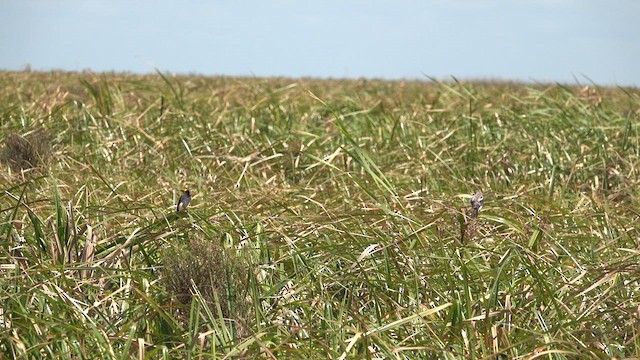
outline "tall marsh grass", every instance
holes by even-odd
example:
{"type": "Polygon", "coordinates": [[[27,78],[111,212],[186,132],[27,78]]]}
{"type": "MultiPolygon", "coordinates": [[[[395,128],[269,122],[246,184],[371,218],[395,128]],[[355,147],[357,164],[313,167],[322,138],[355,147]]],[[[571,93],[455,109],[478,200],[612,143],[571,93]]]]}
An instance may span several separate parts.
{"type": "Polygon", "coordinates": [[[7,358],[313,358],[473,358],[640,358],[639,154],[640,93],[637,89],[545,84],[415,81],[272,79],[123,74],[4,72],[0,74],[1,181],[0,210],[0,352],[7,358]],[[470,218],[469,198],[477,188],[485,193],[485,205],[477,219],[470,218]],[[176,215],[174,207],[183,185],[191,188],[193,199],[187,211],[176,215]],[[47,134],[44,142],[31,134],[47,134]]]}

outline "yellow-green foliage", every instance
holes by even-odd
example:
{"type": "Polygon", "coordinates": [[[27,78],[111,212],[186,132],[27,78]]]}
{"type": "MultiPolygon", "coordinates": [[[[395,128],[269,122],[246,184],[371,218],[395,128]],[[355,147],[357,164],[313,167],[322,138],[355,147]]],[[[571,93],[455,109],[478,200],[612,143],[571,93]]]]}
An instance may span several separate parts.
{"type": "Polygon", "coordinates": [[[0,353],[9,358],[130,358],[244,357],[249,358],[528,358],[536,355],[557,358],[640,357],[638,314],[640,299],[638,238],[640,90],[635,89],[510,83],[286,79],[76,73],[0,72],[0,142],[2,147],[0,211],[0,353]],[[478,188],[485,194],[479,217],[471,219],[469,199],[478,188]],[[186,212],[174,212],[182,187],[189,187],[193,198],[186,212]]]}

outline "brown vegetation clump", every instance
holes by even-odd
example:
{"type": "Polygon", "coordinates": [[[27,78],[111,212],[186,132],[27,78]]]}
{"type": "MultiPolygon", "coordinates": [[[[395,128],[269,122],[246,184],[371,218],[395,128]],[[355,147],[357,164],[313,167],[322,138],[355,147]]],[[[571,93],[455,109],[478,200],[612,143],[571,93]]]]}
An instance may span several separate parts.
{"type": "Polygon", "coordinates": [[[237,329],[242,330],[246,323],[247,314],[251,310],[247,298],[248,287],[247,276],[247,265],[230,251],[226,251],[223,247],[205,239],[197,238],[191,240],[189,244],[183,245],[176,245],[165,251],[163,255],[164,269],[164,281],[167,288],[182,305],[190,306],[197,296],[194,288],[194,284],[201,296],[200,300],[213,311],[215,315],[230,319],[236,320],[238,325],[237,329]],[[219,304],[222,314],[215,314],[219,304]]]}
{"type": "Polygon", "coordinates": [[[9,135],[2,140],[2,147],[0,151],[0,161],[8,166],[14,171],[20,171],[39,168],[48,162],[51,151],[51,143],[49,137],[40,132],[29,134],[27,137],[14,133],[9,135]]]}

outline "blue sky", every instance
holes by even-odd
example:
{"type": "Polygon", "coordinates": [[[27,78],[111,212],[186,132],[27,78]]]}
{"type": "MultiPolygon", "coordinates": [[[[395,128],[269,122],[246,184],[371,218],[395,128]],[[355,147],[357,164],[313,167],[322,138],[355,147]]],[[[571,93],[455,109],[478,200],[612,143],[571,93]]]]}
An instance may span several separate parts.
{"type": "Polygon", "coordinates": [[[444,79],[454,76],[463,79],[496,79],[589,84],[591,80],[600,85],[640,85],[640,0],[597,0],[442,0],[430,1],[408,0],[235,1],[227,0],[140,1],[56,0],[0,0],[0,69],[19,70],[28,65],[34,70],[62,69],[66,70],[123,71],[142,73],[154,72],[154,66],[171,73],[192,73],[208,75],[350,77],[426,79],[426,75],[444,79]]]}

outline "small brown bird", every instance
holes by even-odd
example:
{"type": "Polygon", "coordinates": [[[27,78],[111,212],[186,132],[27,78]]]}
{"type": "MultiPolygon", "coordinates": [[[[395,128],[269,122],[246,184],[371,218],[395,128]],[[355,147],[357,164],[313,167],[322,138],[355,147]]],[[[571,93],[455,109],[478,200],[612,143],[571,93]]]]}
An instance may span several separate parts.
{"type": "Polygon", "coordinates": [[[484,201],[483,193],[479,190],[477,190],[473,195],[470,201],[473,210],[472,215],[473,218],[477,217],[480,209],[483,207],[484,201]]]}
{"type": "Polygon", "coordinates": [[[183,191],[182,195],[181,195],[177,204],[177,207],[176,212],[184,211],[187,207],[189,204],[191,200],[190,190],[188,188],[184,188],[182,191],[183,191]]]}

